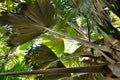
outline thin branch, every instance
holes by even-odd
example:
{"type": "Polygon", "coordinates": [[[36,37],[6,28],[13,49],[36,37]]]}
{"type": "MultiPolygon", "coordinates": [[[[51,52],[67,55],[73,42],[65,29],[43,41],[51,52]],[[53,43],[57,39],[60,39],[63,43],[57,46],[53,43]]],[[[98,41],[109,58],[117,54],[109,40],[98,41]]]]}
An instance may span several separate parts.
{"type": "Polygon", "coordinates": [[[45,70],[39,70],[27,71],[13,72],[0,73],[0,76],[11,76],[24,75],[28,75],[32,74],[30,75],[37,74],[63,74],[76,73],[98,73],[111,74],[112,72],[104,65],[98,65],[94,66],[83,67],[73,68],[57,68],[45,70]]]}

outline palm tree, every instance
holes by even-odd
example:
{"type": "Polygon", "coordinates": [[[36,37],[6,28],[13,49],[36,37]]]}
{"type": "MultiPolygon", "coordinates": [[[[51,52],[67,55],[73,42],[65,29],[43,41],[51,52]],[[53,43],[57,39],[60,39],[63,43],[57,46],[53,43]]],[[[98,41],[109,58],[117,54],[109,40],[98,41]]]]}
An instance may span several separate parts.
{"type": "Polygon", "coordinates": [[[60,79],[65,80],[63,79],[77,80],[81,79],[86,80],[108,79],[108,80],[120,77],[119,72],[119,54],[120,50],[119,42],[120,38],[119,36],[120,32],[119,27],[120,9],[119,0],[26,0],[22,1],[18,0],[13,0],[11,1],[4,1],[0,4],[5,5],[5,7],[1,7],[1,11],[0,22],[5,29],[6,33],[9,38],[7,42],[8,45],[12,51],[16,51],[15,48],[19,48],[24,47],[29,44],[29,48],[25,48],[25,50],[29,49],[27,54],[25,54],[24,60],[26,65],[32,70],[39,70],[37,69],[45,70],[49,73],[50,72],[46,70],[48,69],[52,69],[54,70],[50,73],[53,73],[57,70],[57,73],[69,73],[67,74],[60,74],[54,75],[50,74],[40,75],[36,75],[35,78],[41,80],[45,79],[46,80],[60,79]],[[73,69],[72,67],[76,67],[78,68],[78,73],[76,69],[76,68],[73,69]],[[85,74],[80,74],[82,73],[87,73],[85,74]],[[68,71],[66,70],[64,69],[68,69],[68,71]],[[72,73],[73,71],[73,74],[69,74],[72,73]],[[12,7],[9,6],[12,5],[12,7]],[[81,72],[79,72],[80,69],[81,72]],[[7,3],[9,2],[10,4],[7,3]],[[83,66],[85,67],[80,67],[83,66]]]}

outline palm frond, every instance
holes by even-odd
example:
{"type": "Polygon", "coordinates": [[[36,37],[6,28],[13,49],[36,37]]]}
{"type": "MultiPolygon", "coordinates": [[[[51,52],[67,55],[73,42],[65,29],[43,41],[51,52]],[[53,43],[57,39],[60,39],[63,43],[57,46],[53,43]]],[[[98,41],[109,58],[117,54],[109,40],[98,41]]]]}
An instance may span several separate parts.
{"type": "Polygon", "coordinates": [[[6,29],[9,34],[8,35],[10,39],[8,43],[9,43],[10,46],[16,46],[22,44],[35,38],[39,35],[44,32],[44,29],[39,26],[46,27],[50,27],[52,25],[54,14],[54,8],[51,2],[49,1],[51,0],[37,0],[33,3],[32,1],[27,1],[26,5],[24,6],[22,12],[23,10],[23,14],[20,15],[16,13],[3,13],[1,17],[0,18],[0,24],[7,25],[9,26],[6,29]]]}
{"type": "Polygon", "coordinates": [[[25,58],[26,63],[28,64],[34,69],[46,68],[53,67],[66,67],[59,61],[56,60],[58,59],[57,56],[53,53],[55,52],[53,52],[46,46],[42,44],[38,45],[40,46],[32,47],[28,52],[28,53],[25,58]]]}
{"type": "Polygon", "coordinates": [[[52,24],[53,20],[54,13],[55,13],[53,5],[50,1],[51,0],[36,0],[36,2],[32,3],[31,1],[27,1],[27,5],[26,5],[24,10],[23,11],[24,14],[28,16],[26,17],[28,17],[32,20],[39,24],[41,23],[46,26],[50,26],[52,24]]]}
{"type": "MultiPolygon", "coordinates": [[[[21,15],[11,14],[13,13],[8,13],[5,15],[0,17],[1,20],[0,21],[4,23],[2,24],[9,24],[5,27],[7,31],[6,35],[7,34],[10,38],[10,42],[9,40],[8,45],[12,46],[16,46],[24,43],[30,40],[31,40],[42,33],[44,30],[44,29],[34,26],[37,25],[37,24],[31,21],[25,17],[21,15]]],[[[39,26],[41,26],[40,24],[39,26]]]]}

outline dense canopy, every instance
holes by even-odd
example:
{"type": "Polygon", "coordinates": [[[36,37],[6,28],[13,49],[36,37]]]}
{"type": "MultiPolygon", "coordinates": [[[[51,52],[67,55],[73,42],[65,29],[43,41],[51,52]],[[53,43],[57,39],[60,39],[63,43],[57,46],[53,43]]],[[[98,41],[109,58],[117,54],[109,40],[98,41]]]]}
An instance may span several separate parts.
{"type": "Polygon", "coordinates": [[[119,79],[120,75],[120,64],[119,66],[120,60],[120,0],[1,0],[0,3],[0,80],[110,80],[119,79]]]}

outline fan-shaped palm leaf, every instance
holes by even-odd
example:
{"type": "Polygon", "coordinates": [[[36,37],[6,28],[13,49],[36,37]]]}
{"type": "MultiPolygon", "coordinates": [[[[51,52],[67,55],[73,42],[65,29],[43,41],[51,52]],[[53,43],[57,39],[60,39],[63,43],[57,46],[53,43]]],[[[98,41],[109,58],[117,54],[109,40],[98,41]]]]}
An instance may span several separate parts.
{"type": "Polygon", "coordinates": [[[48,47],[42,44],[39,44],[41,45],[31,48],[25,58],[26,59],[26,63],[28,64],[35,69],[49,67],[50,64],[50,67],[66,67],[59,61],[57,61],[58,58],[57,57],[48,47]],[[53,61],[53,65],[52,63],[53,61]]]}
{"type": "Polygon", "coordinates": [[[32,1],[27,1],[26,5],[24,6],[22,12],[23,10],[23,15],[19,15],[16,13],[3,13],[3,14],[0,18],[0,23],[4,25],[8,24],[9,26],[7,27],[7,31],[11,33],[10,35],[9,33],[10,40],[9,44],[13,46],[16,46],[24,43],[31,40],[36,37],[42,33],[43,33],[44,29],[39,26],[46,27],[50,27],[52,25],[54,13],[54,8],[51,2],[49,1],[51,0],[36,0],[33,4],[32,1]]]}

